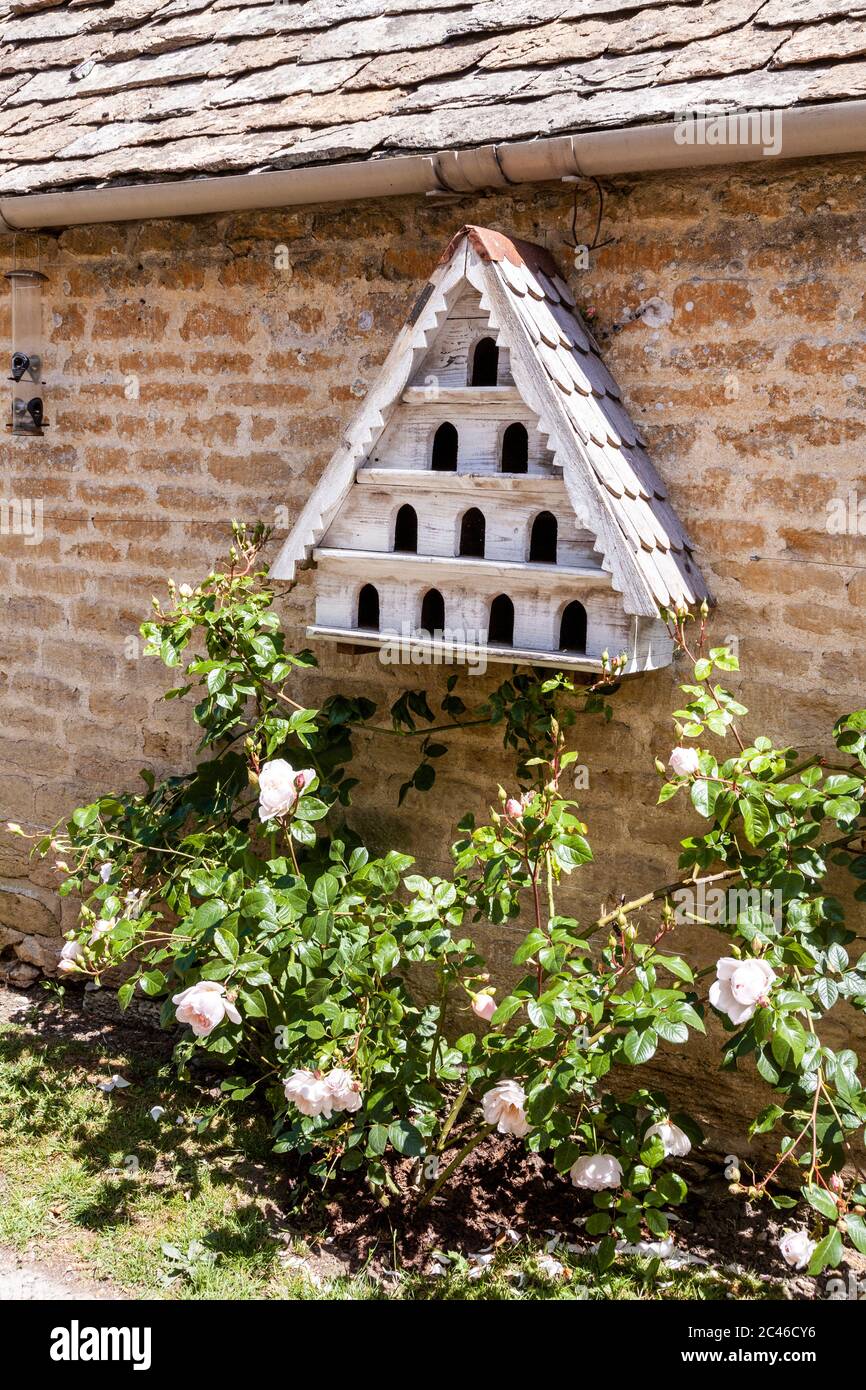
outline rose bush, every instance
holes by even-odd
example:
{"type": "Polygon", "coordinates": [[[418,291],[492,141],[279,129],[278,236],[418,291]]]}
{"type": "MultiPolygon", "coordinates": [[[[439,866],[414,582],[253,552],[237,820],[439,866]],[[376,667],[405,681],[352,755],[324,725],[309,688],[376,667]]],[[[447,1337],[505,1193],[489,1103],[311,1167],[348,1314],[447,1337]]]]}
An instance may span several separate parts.
{"type": "Polygon", "coordinates": [[[740,722],[749,712],[719,680],[739,664],[728,648],[707,648],[707,609],[695,616],[684,611],[664,614],[673,640],[692,667],[693,679],[681,687],[688,702],[675,713],[676,737],[693,741],[674,750],[670,760],[671,778],[660,760],[661,804],[685,792],[707,829],[683,841],[679,867],[694,881],[654,895],[692,908],[685,919],[705,922],[725,938],[727,950],[717,962],[708,1000],[730,1033],[723,1047],[722,1066],[732,1069],[750,1063],[776,1095],[751,1126],[751,1134],[780,1133],[778,1156],[768,1172],[732,1189],[787,1209],[797,1202],[780,1184],[799,1180],[802,1196],[811,1208],[812,1230],[784,1238],[783,1258],[816,1274],[840,1261],[846,1242],[866,1254],[866,1190],[863,1156],[866,1098],[854,1050],[832,1048],[820,1034],[824,1018],[838,1005],[866,1011],[866,958],[850,959],[849,948],[859,938],[847,927],[842,901],[828,891],[826,880],[834,868],[837,882],[851,874],[854,902],[866,901],[866,709],[839,718],[832,731],[836,756],[777,747],[766,735],[747,737],[740,722]],[[724,910],[708,912],[696,892],[703,880],[718,889],[724,910]],[[734,752],[718,757],[701,742],[709,737],[734,743],[734,752]]]}
{"type": "MultiPolygon", "coordinates": [[[[676,1167],[703,1138],[689,1116],[671,1113],[665,1096],[625,1080],[663,1045],[681,1046],[704,1025],[704,975],[668,945],[680,922],[706,921],[726,938],[707,1000],[726,1038],[723,1066],[752,1062],[778,1097],[756,1120],[753,1132],[780,1131],[779,1159],[764,1178],[734,1186],[785,1208],[795,1203],[781,1181],[795,1167],[812,1214],[810,1270],[839,1260],[845,1240],[866,1249],[863,1183],[847,1174],[866,1109],[853,1051],[834,1051],[818,1036],[821,1017],[839,1002],[866,1008],[866,973],[850,957],[842,907],[823,884],[832,863],[851,873],[866,897],[863,812],[866,712],[855,712],[835,726],[840,764],[740,734],[745,709],[716,678],[738,664],[727,648],[706,649],[706,610],[690,646],[689,613],[665,614],[674,640],[693,670],[667,765],[659,759],[660,804],[684,794],[707,828],[682,842],[679,878],[629,901],[613,890],[611,907],[583,927],[559,908],[561,886],[592,857],[586,826],[565,787],[578,691],[564,674],[513,674],[476,710],[467,709],[450,677],[439,724],[422,691],[396,698],[389,723],[377,724],[372,702],[335,695],[316,710],[297,699],[296,682],[314,658],[285,650],[265,571],[256,568],[264,533],[238,530],[228,570],[177,591],[143,628],[149,649],[183,677],[165,698],[194,696],[202,759],[192,773],[156,782],[147,772],[142,794],[102,797],[37,844],[39,854],[58,853],[63,892],[81,896],[81,927],[63,949],[62,970],[96,977],[120,963],[132,972],[119,994],[125,1005],[137,990],[163,1001],[163,1021],[189,1028],[175,1048],[182,1074],[198,1049],[225,1065],[224,1104],[264,1092],[274,1111],[276,1150],[309,1156],[314,1176],[361,1170],[373,1186],[394,1185],[392,1154],[413,1159],[417,1201],[431,1202],[474,1148],[495,1131],[550,1157],[560,1180],[594,1195],[585,1230],[600,1239],[599,1261],[610,1263],[618,1243],[668,1235],[667,1209],[684,1201],[687,1185],[676,1167]],[[432,787],[446,738],[480,722],[498,725],[517,766],[484,823],[461,821],[450,878],[426,877],[399,850],[373,856],[359,838],[353,807],[353,743],[360,735],[415,741],[422,757],[401,788],[401,798],[432,787]],[[518,979],[500,1000],[471,929],[482,922],[516,930],[518,979]],[[760,895],[735,911],[709,917],[703,895],[722,886],[760,895]],[[708,736],[733,739],[737,751],[721,761],[701,743],[708,736]],[[434,988],[419,992],[413,979],[418,968],[434,988]]],[[[606,716],[622,663],[616,658],[584,696],[584,711],[606,716]]]]}

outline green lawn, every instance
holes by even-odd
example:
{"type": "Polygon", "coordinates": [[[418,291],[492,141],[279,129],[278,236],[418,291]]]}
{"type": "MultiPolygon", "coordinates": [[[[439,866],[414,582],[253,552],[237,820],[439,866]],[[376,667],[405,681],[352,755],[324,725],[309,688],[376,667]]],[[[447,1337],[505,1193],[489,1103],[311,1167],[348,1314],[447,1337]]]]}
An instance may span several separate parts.
{"type": "Polygon", "coordinates": [[[272,1156],[265,1117],[232,1111],[199,1134],[195,1118],[213,1099],[174,1082],[171,1068],[132,1044],[111,1043],[111,1053],[90,1042],[46,1040],[12,1025],[0,1028],[0,1245],[28,1250],[34,1258],[74,1267],[82,1277],[101,1280],[138,1297],[204,1299],[420,1299],[465,1300],[682,1298],[703,1299],[773,1297],[773,1290],[755,1280],[698,1269],[672,1271],[654,1262],[628,1260],[600,1278],[586,1257],[556,1251],[569,1276],[545,1277],[536,1262],[544,1244],[510,1244],[475,1278],[463,1252],[443,1252],[441,1277],[381,1273],[394,1265],[390,1247],[376,1252],[380,1278],[345,1274],[327,1241],[299,1235],[301,1221],[291,1214],[292,1186],[279,1159],[272,1156]],[[96,1084],[117,1072],[133,1084],[106,1095],[96,1084]],[[158,1122],[149,1113],[155,1104],[167,1111],[158,1122]]]}

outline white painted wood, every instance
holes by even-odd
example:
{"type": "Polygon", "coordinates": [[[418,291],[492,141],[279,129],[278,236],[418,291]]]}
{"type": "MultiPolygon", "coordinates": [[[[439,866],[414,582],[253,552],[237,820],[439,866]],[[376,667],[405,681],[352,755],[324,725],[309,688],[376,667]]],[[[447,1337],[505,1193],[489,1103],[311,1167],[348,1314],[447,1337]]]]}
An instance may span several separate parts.
{"type": "Polygon", "coordinates": [[[554,508],[571,505],[560,473],[542,475],[465,472],[454,473],[407,469],[380,469],[373,467],[366,467],[358,470],[355,481],[359,485],[436,495],[454,492],[465,498],[481,495],[492,497],[519,494],[521,502],[554,508]]]}
{"type": "MultiPolygon", "coordinates": [[[[381,645],[391,638],[412,643],[422,620],[423,596],[434,587],[444,598],[445,636],[453,642],[486,645],[493,600],[507,594],[514,607],[513,645],[488,649],[491,661],[529,661],[578,670],[598,670],[602,651],[628,654],[628,672],[654,669],[672,661],[671,640],[658,617],[655,596],[680,574],[669,536],[682,546],[675,519],[654,509],[653,494],[618,445],[635,432],[610,390],[617,390],[576,319],[557,301],[551,311],[548,283],[526,263],[515,268],[477,252],[468,236],[445,265],[438,267],[277,560],[274,578],[294,577],[296,566],[312,557],[317,567],[314,636],[361,645],[381,645]],[[469,387],[471,354],[481,337],[494,337],[500,350],[497,386],[469,387]],[[533,521],[543,510],[557,519],[556,564],[529,560],[533,521]],[[586,609],[586,651],[579,654],[559,652],[563,612],[576,600],[586,609]],[[502,473],[502,440],[511,424],[527,430],[527,473],[502,473]],[[479,509],[486,523],[483,559],[460,555],[462,522],[469,509],[479,509]],[[431,468],[436,432],[447,421],[458,433],[456,471],[431,468]],[[417,546],[412,552],[394,551],[398,513],[407,506],[417,515],[417,546]],[[379,633],[359,627],[359,596],[365,583],[375,586],[379,600],[379,633]]],[[[426,649],[431,659],[443,657],[435,642],[426,649]]]]}
{"type": "Polygon", "coordinates": [[[381,649],[380,659],[385,664],[478,665],[481,660],[497,664],[529,664],[549,668],[597,673],[603,668],[600,660],[571,653],[552,653],[533,648],[505,648],[494,645],[461,644],[428,638],[401,638],[364,629],[345,629],[317,624],[307,627],[308,637],[363,647],[377,647],[381,649]]]}
{"type": "MultiPolygon", "coordinates": [[[[468,383],[475,348],[480,339],[491,336],[487,324],[487,316],[481,307],[480,295],[467,293],[460,298],[434,336],[431,344],[413,378],[413,385],[430,389],[435,386],[444,387],[465,387],[468,383]]],[[[508,349],[500,345],[497,380],[501,386],[513,385],[508,349]]]]}
{"type": "MultiPolygon", "coordinates": [[[[519,477],[527,491],[516,487],[497,491],[495,486],[487,491],[477,486],[461,486],[461,475],[426,473],[422,475],[399,473],[400,483],[395,488],[362,486],[353,488],[324,537],[323,546],[331,550],[386,552],[394,550],[397,515],[405,504],[417,512],[418,555],[449,557],[460,554],[461,523],[467,511],[476,507],[485,518],[485,559],[523,563],[529,559],[533,521],[544,510],[557,517],[557,565],[588,565],[600,573],[600,558],[594,551],[595,537],[578,526],[561,479],[536,481],[526,474],[519,477]],[[407,477],[420,477],[425,485],[422,491],[414,485],[407,488],[402,481],[407,477]],[[439,480],[446,479],[448,484],[440,489],[439,480]]],[[[501,479],[492,477],[482,480],[496,485],[501,479]]]]}
{"type": "Polygon", "coordinates": [[[316,548],[313,559],[324,568],[352,573],[361,573],[369,579],[414,576],[429,584],[442,580],[475,586],[488,580],[498,581],[500,590],[504,580],[514,589],[536,588],[541,582],[546,587],[558,591],[571,588],[580,583],[609,586],[611,578],[595,566],[563,566],[454,556],[442,557],[436,555],[322,548],[316,548]]]}
{"type": "Polygon", "coordinates": [[[521,402],[479,401],[470,410],[440,401],[404,404],[369,452],[368,461],[370,467],[378,469],[389,468],[431,470],[435,433],[444,422],[452,423],[458,432],[458,472],[500,473],[503,437],[511,424],[523,424],[528,436],[528,472],[540,476],[554,477],[552,456],[547,446],[547,441],[538,431],[536,418],[521,402]]]}
{"type": "Polygon", "coordinates": [[[372,443],[388,422],[401,392],[427,348],[428,340],[457,298],[464,284],[465,250],[454,255],[449,262],[436,268],[407,322],[398,335],[373,386],[307,502],[296,524],[271,569],[273,578],[294,581],[297,565],[306,561],[311,548],[327,528],[354,479],[357,468],[372,443]]]}
{"type": "Polygon", "coordinates": [[[469,246],[466,264],[467,279],[481,294],[482,306],[490,310],[490,323],[503,345],[509,347],[512,372],[522,397],[538,418],[540,429],[547,437],[558,466],[562,466],[567,488],[575,506],[587,510],[590,527],[599,540],[599,549],[629,612],[652,617],[658,612],[656,602],[635,557],[618,524],[611,497],[594,483],[589,462],[564,402],[565,398],[554,385],[535,349],[525,321],[499,275],[496,265],[484,260],[469,246]]]}
{"type": "Polygon", "coordinates": [[[518,389],[512,385],[479,386],[457,385],[448,387],[425,386],[411,386],[404,389],[401,400],[408,405],[456,405],[466,407],[473,411],[478,404],[508,404],[523,405],[523,399],[518,389]]]}

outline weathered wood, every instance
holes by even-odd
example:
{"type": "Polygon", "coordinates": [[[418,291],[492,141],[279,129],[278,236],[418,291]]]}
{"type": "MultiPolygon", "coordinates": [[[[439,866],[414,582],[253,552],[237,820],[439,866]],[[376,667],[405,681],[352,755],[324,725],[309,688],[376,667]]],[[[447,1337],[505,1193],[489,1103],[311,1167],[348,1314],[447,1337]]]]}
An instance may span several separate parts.
{"type": "Polygon", "coordinates": [[[470,226],[451,245],[348,433],[347,439],[319,482],[274,567],[274,577],[293,578],[296,564],[311,554],[316,567],[316,634],[364,641],[371,635],[360,595],[367,585],[376,590],[380,633],[410,640],[422,621],[426,593],[435,588],[444,606],[444,626],[461,641],[487,645],[495,602],[505,594],[513,607],[513,635],[502,650],[559,653],[567,605],[582,604],[586,630],[584,657],[597,660],[602,650],[628,652],[629,670],[650,669],[671,659],[670,645],[656,608],[705,592],[678,523],[592,338],[578,322],[569,290],[546,251],[470,226]],[[468,387],[470,363],[479,334],[497,341],[499,381],[506,361],[512,385],[468,387]],[[515,461],[503,443],[509,424],[522,426],[526,472],[508,474],[515,461]],[[452,449],[445,462],[435,443],[447,424],[452,449]],[[442,370],[464,385],[442,385],[442,370]],[[424,376],[432,362],[441,374],[424,376]]]}

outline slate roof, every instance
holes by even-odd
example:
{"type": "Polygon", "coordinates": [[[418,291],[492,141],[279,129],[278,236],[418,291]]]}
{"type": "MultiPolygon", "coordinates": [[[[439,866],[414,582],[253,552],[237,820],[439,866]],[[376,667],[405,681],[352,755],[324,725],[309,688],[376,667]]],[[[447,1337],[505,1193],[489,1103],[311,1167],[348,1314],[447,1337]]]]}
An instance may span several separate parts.
{"type": "Polygon", "coordinates": [[[679,110],[790,107],[866,96],[866,0],[645,0],[639,7],[634,0],[283,0],[0,0],[0,195],[303,166],[397,154],[414,154],[669,119],[679,110]]]}
{"type": "Polygon", "coordinates": [[[660,603],[666,607],[698,601],[709,594],[693,557],[690,543],[668,500],[665,486],[647,455],[642,438],[622,403],[621,392],[608,369],[549,250],[488,229],[467,225],[452,239],[429,286],[422,293],[396,346],[403,366],[395,370],[393,349],[371,393],[372,404],[365,403],[314,490],[271,572],[278,578],[294,578],[296,564],[305,562],[352,486],[357,467],[369,453],[465,279],[477,289],[500,343],[508,347],[513,378],[525,402],[535,411],[575,508],[598,539],[595,547],[628,612],[653,615],[660,603]],[[442,275],[453,265],[458,273],[447,290],[442,275]]]}

